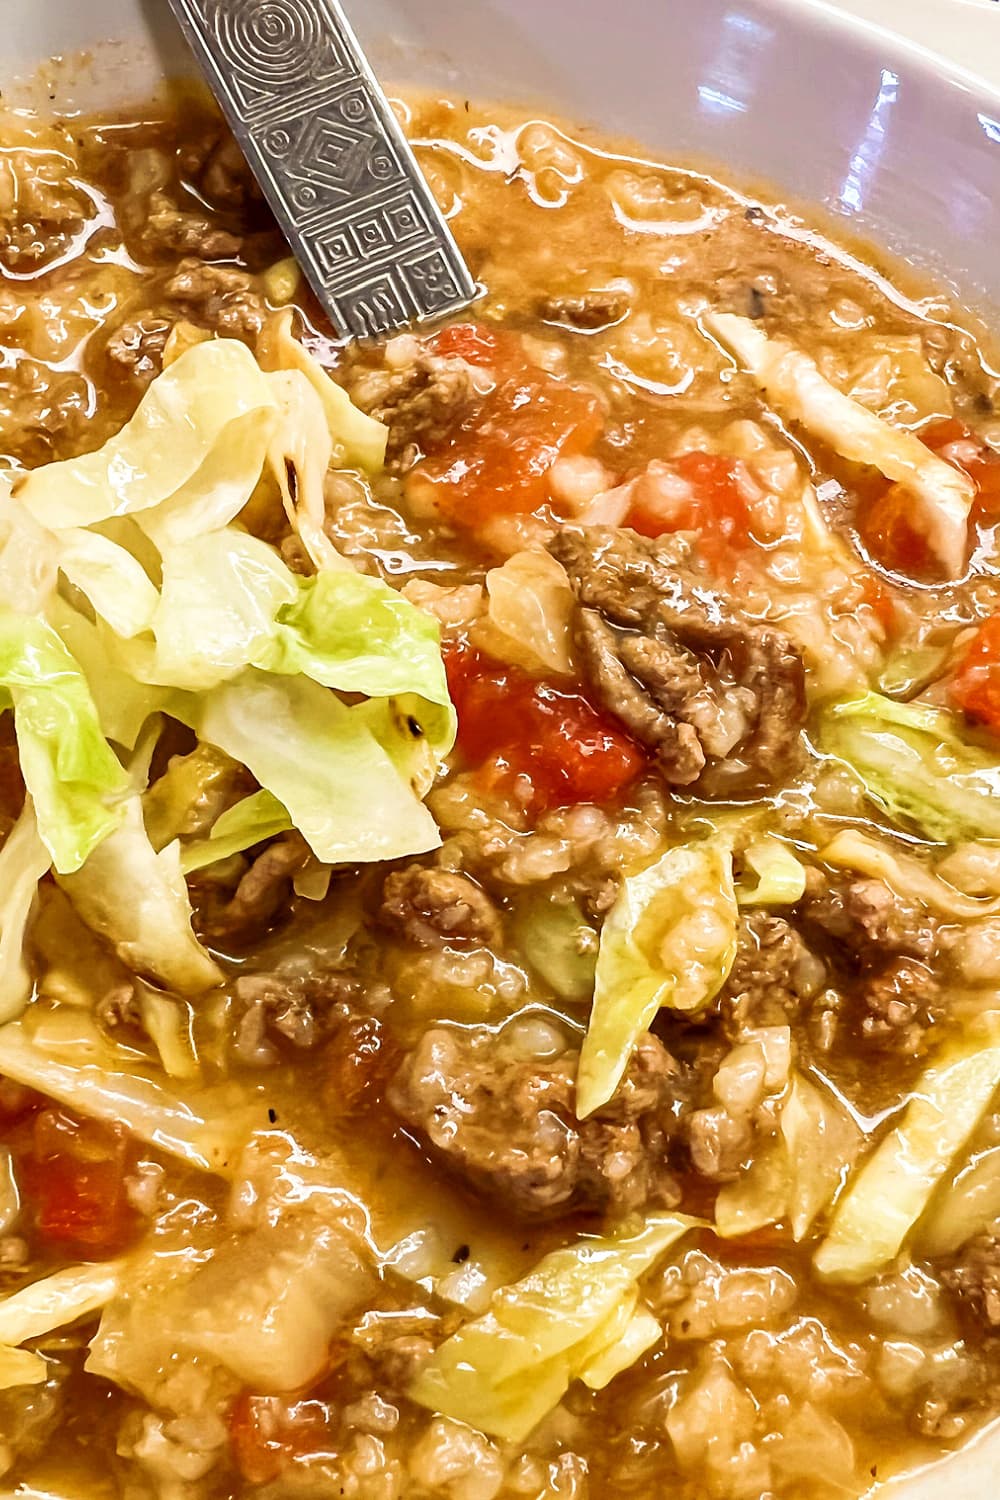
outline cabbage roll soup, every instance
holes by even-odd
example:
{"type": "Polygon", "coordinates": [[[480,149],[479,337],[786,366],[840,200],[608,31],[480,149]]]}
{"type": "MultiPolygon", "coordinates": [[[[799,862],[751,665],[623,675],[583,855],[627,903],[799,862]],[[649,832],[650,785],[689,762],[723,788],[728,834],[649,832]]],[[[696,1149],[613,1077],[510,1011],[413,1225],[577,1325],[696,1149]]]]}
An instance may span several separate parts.
{"type": "Polygon", "coordinates": [[[0,1468],[6,1493],[64,1500],[846,1500],[964,1444],[1000,1410],[1000,385],[979,327],[946,297],[739,188],[534,119],[447,99],[398,106],[428,176],[485,293],[470,317],[359,348],[338,344],[307,291],[233,143],[200,96],[181,96],[134,117],[53,123],[9,113],[0,156],[0,814],[0,1468]]]}

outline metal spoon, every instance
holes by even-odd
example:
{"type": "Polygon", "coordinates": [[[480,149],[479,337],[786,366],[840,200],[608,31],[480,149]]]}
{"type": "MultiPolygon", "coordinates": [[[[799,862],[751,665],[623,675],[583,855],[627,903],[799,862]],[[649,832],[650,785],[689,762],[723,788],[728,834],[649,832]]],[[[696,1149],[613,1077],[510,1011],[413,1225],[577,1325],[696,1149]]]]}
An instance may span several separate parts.
{"type": "Polygon", "coordinates": [[[477,294],[476,286],[390,107],[337,0],[169,0],[173,10],[301,268],[338,333],[346,337],[372,337],[465,307],[477,294]]]}

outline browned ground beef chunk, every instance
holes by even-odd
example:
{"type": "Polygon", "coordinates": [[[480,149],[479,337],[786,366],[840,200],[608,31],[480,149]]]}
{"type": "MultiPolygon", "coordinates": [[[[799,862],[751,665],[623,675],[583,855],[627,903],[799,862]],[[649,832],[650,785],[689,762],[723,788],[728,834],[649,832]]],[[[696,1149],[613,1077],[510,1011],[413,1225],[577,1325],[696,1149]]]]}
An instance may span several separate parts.
{"type": "Polygon", "coordinates": [[[315,1046],[354,1015],[354,1009],[363,999],[363,985],[350,971],[324,970],[307,974],[278,971],[240,976],[234,986],[236,999],[242,1010],[237,1029],[237,1050],[243,1061],[256,1062],[273,1060],[269,1043],[281,1038],[300,1050],[315,1046]]]}
{"type": "Polygon", "coordinates": [[[176,272],[167,282],[164,290],[167,297],[181,305],[193,320],[226,336],[253,338],[259,333],[266,315],[266,309],[262,296],[254,287],[253,278],[245,272],[233,267],[210,264],[191,258],[181,260],[176,272]]]}
{"type": "Polygon", "coordinates": [[[349,356],[343,374],[351,399],[363,410],[388,427],[387,465],[397,472],[411,467],[422,451],[441,442],[477,397],[472,368],[461,358],[436,356],[415,339],[395,340],[385,361],[373,367],[365,350],[349,356]]]}
{"type": "Polygon", "coordinates": [[[874,1045],[892,1051],[909,1055],[919,1051],[925,1033],[940,1013],[941,989],[933,972],[928,966],[913,959],[901,957],[864,977],[857,992],[863,1008],[860,1025],[862,1036],[874,1045]]]}
{"type": "Polygon", "coordinates": [[[548,548],[567,570],[578,602],[574,635],[587,674],[602,705],[617,716],[644,745],[655,751],[660,769],[670,784],[693,785],[710,796],[766,786],[787,776],[800,755],[800,731],[805,715],[804,667],[799,649],[780,631],[754,622],[702,581],[693,564],[690,549],[680,538],[646,539],[627,529],[562,528],[548,548]]]}
{"type": "Polygon", "coordinates": [[[213,902],[198,905],[198,927],[202,936],[222,941],[229,939],[238,940],[258,934],[276,915],[291,895],[291,881],[311,857],[308,845],[296,830],[278,837],[260,853],[240,880],[235,892],[223,905],[213,902]]]}
{"type": "Polygon", "coordinates": [[[506,1055],[496,1037],[488,1031],[462,1032],[439,1028],[427,1032],[392,1082],[387,1099],[399,1117],[451,1171],[478,1192],[523,1217],[555,1217],[575,1209],[599,1209],[622,1213],[646,1204],[674,1205],[680,1196],[666,1160],[672,1106],[682,1083],[679,1067],[656,1039],[648,1035],[637,1049],[626,1076],[613,1101],[585,1121],[576,1120],[574,1104],[577,1051],[568,1052],[553,1061],[526,1060],[506,1055]]]}
{"type": "Polygon", "coordinates": [[[957,1295],[980,1329],[988,1333],[1000,1333],[1000,1236],[982,1235],[968,1242],[954,1268],[944,1272],[943,1280],[957,1295]]]}
{"type": "Polygon", "coordinates": [[[226,131],[216,136],[209,135],[195,142],[184,143],[178,154],[178,165],[185,179],[211,206],[230,212],[241,212],[250,207],[263,211],[263,196],[237,143],[226,131]]]}
{"type": "Polygon", "coordinates": [[[942,1012],[943,991],[932,967],[939,947],[940,925],[936,918],[901,897],[877,878],[832,876],[818,870],[809,870],[806,895],[798,911],[805,930],[819,942],[826,940],[828,956],[849,1004],[845,1016],[861,1039],[880,1049],[910,1056],[920,1051],[927,1030],[942,1012]]]}
{"type": "Polygon", "coordinates": [[[171,319],[147,312],[120,325],[109,337],[106,347],[107,358],[119,373],[127,373],[143,384],[152,380],[161,370],[164,349],[172,326],[171,319]]]}
{"type": "Polygon", "coordinates": [[[144,249],[155,254],[178,255],[192,255],[204,260],[226,259],[236,256],[241,248],[243,239],[205,215],[182,210],[168,194],[158,190],[151,195],[140,237],[144,249]]]}
{"type": "Polygon", "coordinates": [[[580,330],[595,331],[609,327],[621,321],[629,311],[629,299],[622,291],[592,291],[576,296],[550,296],[543,298],[538,307],[539,316],[545,321],[566,325],[580,330]]]}
{"type": "Polygon", "coordinates": [[[817,870],[809,870],[806,894],[799,908],[805,923],[832,938],[858,960],[878,962],[894,954],[926,959],[934,954],[938,941],[938,923],[926,912],[899,896],[880,880],[867,877],[832,877],[817,870]]]}
{"type": "Polygon", "coordinates": [[[386,879],[379,915],[384,924],[395,929],[408,940],[426,948],[448,941],[469,941],[489,946],[499,940],[500,922],[496,909],[484,891],[468,877],[435,868],[413,865],[404,870],[394,872],[386,879]]]}
{"type": "Polygon", "coordinates": [[[804,1006],[819,990],[824,983],[826,972],[824,964],[809,948],[800,934],[785,920],[762,911],[741,918],[736,959],[717,1002],[727,1027],[737,1033],[745,1028],[789,1024],[798,1018],[804,1006]]]}

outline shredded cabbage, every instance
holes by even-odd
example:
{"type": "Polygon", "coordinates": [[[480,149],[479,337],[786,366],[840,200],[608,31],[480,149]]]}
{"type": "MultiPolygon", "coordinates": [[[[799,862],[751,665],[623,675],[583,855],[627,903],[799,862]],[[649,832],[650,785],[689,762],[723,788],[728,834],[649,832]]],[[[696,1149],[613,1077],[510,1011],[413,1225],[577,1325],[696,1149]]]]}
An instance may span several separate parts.
{"type": "Polygon", "coordinates": [[[41,524],[56,532],[73,527],[88,527],[114,516],[133,515],[157,543],[184,542],[194,535],[226,525],[239,513],[258,481],[276,418],[276,404],[267,380],[249,350],[236,340],[220,339],[193,346],[151,383],[132,420],[100,449],[84,456],[46,465],[29,473],[18,485],[17,498],[41,524]]]}
{"type": "Polygon", "coordinates": [[[947,1256],[955,1253],[971,1238],[993,1226],[1000,1217],[1000,1146],[994,1146],[977,1154],[963,1165],[937,1192],[918,1229],[917,1242],[921,1254],[934,1258],[947,1256]]]}
{"type": "Polygon", "coordinates": [[[831,1279],[860,1282],[880,1271],[895,1258],[927,1206],[934,1191],[988,1109],[1000,1081],[1000,1013],[983,1015],[976,1031],[945,1048],[923,1072],[900,1119],[864,1161],[837,1204],[827,1236],[816,1252],[815,1265],[820,1274],[831,1279]]]}
{"type": "Polygon", "coordinates": [[[477,626],[474,642],[505,661],[513,661],[531,671],[571,672],[573,668],[570,624],[575,601],[566,572],[556,560],[544,551],[525,551],[514,554],[501,566],[490,570],[486,576],[488,608],[485,622],[477,626]]]}
{"type": "Polygon", "coordinates": [[[0,1073],[85,1115],[124,1126],[132,1135],[196,1168],[225,1176],[233,1169],[239,1152],[254,1130],[267,1127],[266,1106],[261,1102],[247,1106],[244,1087],[167,1088],[137,1070],[117,1069],[89,1062],[63,1063],[27,1032],[24,1021],[14,1021],[0,1028],[0,1073]]]}
{"type": "Polygon", "coordinates": [[[872,693],[830,705],[822,714],[818,740],[823,751],[847,764],[863,782],[870,796],[895,819],[911,823],[929,838],[946,842],[964,838],[1000,837],[1000,758],[961,735],[959,720],[949,712],[917,704],[902,704],[872,693]]]}
{"type": "Polygon", "coordinates": [[[584,1239],[546,1255],[525,1278],[494,1293],[488,1313],[464,1325],[438,1348],[407,1391],[411,1398],[427,1408],[519,1444],[560,1401],[574,1379],[588,1379],[598,1389],[652,1344],[653,1321],[639,1301],[638,1281],[699,1221],[683,1215],[653,1214],[638,1233],[617,1238],[584,1239]]]}
{"type": "Polygon", "coordinates": [[[0,684],[7,694],[7,706],[13,705],[20,767],[33,801],[39,834],[60,874],[78,870],[92,850],[121,823],[124,815],[122,800],[129,786],[125,771],[105,740],[87,680],[56,632],[44,620],[0,608],[0,684]]]}
{"type": "Polygon", "coordinates": [[[576,902],[555,901],[548,892],[538,895],[527,895],[517,906],[513,920],[513,931],[518,947],[529,963],[560,998],[572,1002],[590,1001],[594,992],[598,939],[594,929],[586,922],[576,902]]]}
{"type": "Polygon", "coordinates": [[[60,877],[60,884],[87,925],[110,940],[127,968],[181,994],[196,994],[221,983],[223,975],[191,931],[192,911],[181,869],[179,845],[176,841],[155,852],[143,823],[141,798],[134,793],[125,804],[125,820],[121,828],[104,841],[75,874],[60,877]]]}
{"type": "Polygon", "coordinates": [[[827,1088],[795,1073],[780,1110],[778,1130],[773,1139],[760,1144],[749,1167],[732,1183],[724,1184],[716,1198],[716,1229],[724,1237],[738,1237],[779,1221],[787,1222],[796,1241],[803,1240],[822,1211],[835,1199],[861,1147],[861,1132],[827,1088]]]}
{"type": "Polygon", "coordinates": [[[293,825],[287,809],[268,791],[262,790],[243,799],[220,815],[213,826],[209,837],[182,846],[180,858],[183,872],[187,874],[246,850],[266,839],[291,829],[293,825]]]}
{"type": "Polygon", "coordinates": [[[806,881],[806,869],[787,843],[775,836],[766,834],[749,842],[743,854],[743,861],[756,878],[755,883],[740,882],[736,887],[736,896],[739,906],[768,905],[794,905],[804,896],[806,881]]]}
{"type": "Polygon", "coordinates": [[[0,1345],[15,1347],[28,1340],[39,1338],[90,1315],[104,1306],[117,1291],[122,1282],[125,1262],[120,1260],[64,1268],[35,1282],[0,1300],[0,1345]]]}
{"type": "Polygon", "coordinates": [[[976,919],[1000,914],[1000,899],[985,900],[967,895],[927,868],[920,860],[899,852],[856,829],[844,829],[819,851],[821,860],[836,867],[855,870],[883,881],[903,899],[916,899],[935,912],[961,920],[976,919]]]}
{"type": "MultiPolygon", "coordinates": [[[[248,767],[260,784],[281,803],[318,858],[325,863],[390,859],[438,847],[440,836],[431,815],[369,726],[363,712],[367,704],[349,708],[325,689],[303,677],[279,677],[250,669],[203,699],[193,699],[177,711],[199,735],[248,767]]],[[[414,718],[411,729],[404,723],[392,729],[396,739],[426,743],[421,724],[414,718]]]]}
{"type": "Polygon", "coordinates": [[[31,997],[32,980],[24,959],[24,937],[34,908],[38,883],[51,866],[51,857],[39,838],[32,802],[29,794],[18,819],[0,850],[0,987],[0,1024],[17,1017],[31,997]]]}
{"type": "Polygon", "coordinates": [[[926,538],[950,577],[959,577],[965,568],[968,520],[976,488],[965,473],[934,454],[919,438],[905,429],[894,427],[836,388],[820,372],[813,360],[784,340],[769,338],[752,320],[731,314],[709,313],[705,324],[732,352],[783,414],[804,426],[849,461],[878,468],[888,478],[901,484],[916,500],[914,519],[921,523],[926,538]]]}
{"type": "Polygon", "coordinates": [[[597,960],[593,1008],[581,1055],[577,1080],[577,1114],[585,1117],[611,1099],[628,1065],[633,1050],[662,1006],[686,1012],[698,1011],[711,1000],[724,983],[735,957],[738,914],[733,881],[731,852],[715,840],[670,849],[655,864],[627,878],[603,926],[597,960]]]}
{"type": "Polygon", "coordinates": [[[0,1391],[19,1386],[44,1383],[47,1378],[48,1366],[43,1356],[32,1351],[8,1347],[0,1343],[0,1391]]]}

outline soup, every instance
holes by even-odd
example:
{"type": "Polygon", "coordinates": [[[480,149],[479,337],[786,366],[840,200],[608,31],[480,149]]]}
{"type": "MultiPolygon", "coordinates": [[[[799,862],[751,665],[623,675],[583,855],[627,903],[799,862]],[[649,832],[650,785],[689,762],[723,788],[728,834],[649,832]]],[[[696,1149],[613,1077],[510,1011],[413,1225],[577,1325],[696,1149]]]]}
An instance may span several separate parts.
{"type": "Polygon", "coordinates": [[[814,1500],[848,1495],[966,1441],[996,1410],[1000,1308],[1000,898],[997,374],[979,330],[946,299],[735,187],[512,112],[416,98],[398,108],[485,296],[467,318],[368,347],[340,347],[305,289],[234,145],[200,97],[180,96],[135,118],[55,122],[8,116],[0,159],[0,395],[3,742],[0,957],[0,1462],[6,1483],[60,1496],[557,1499],[814,1500]]]}

